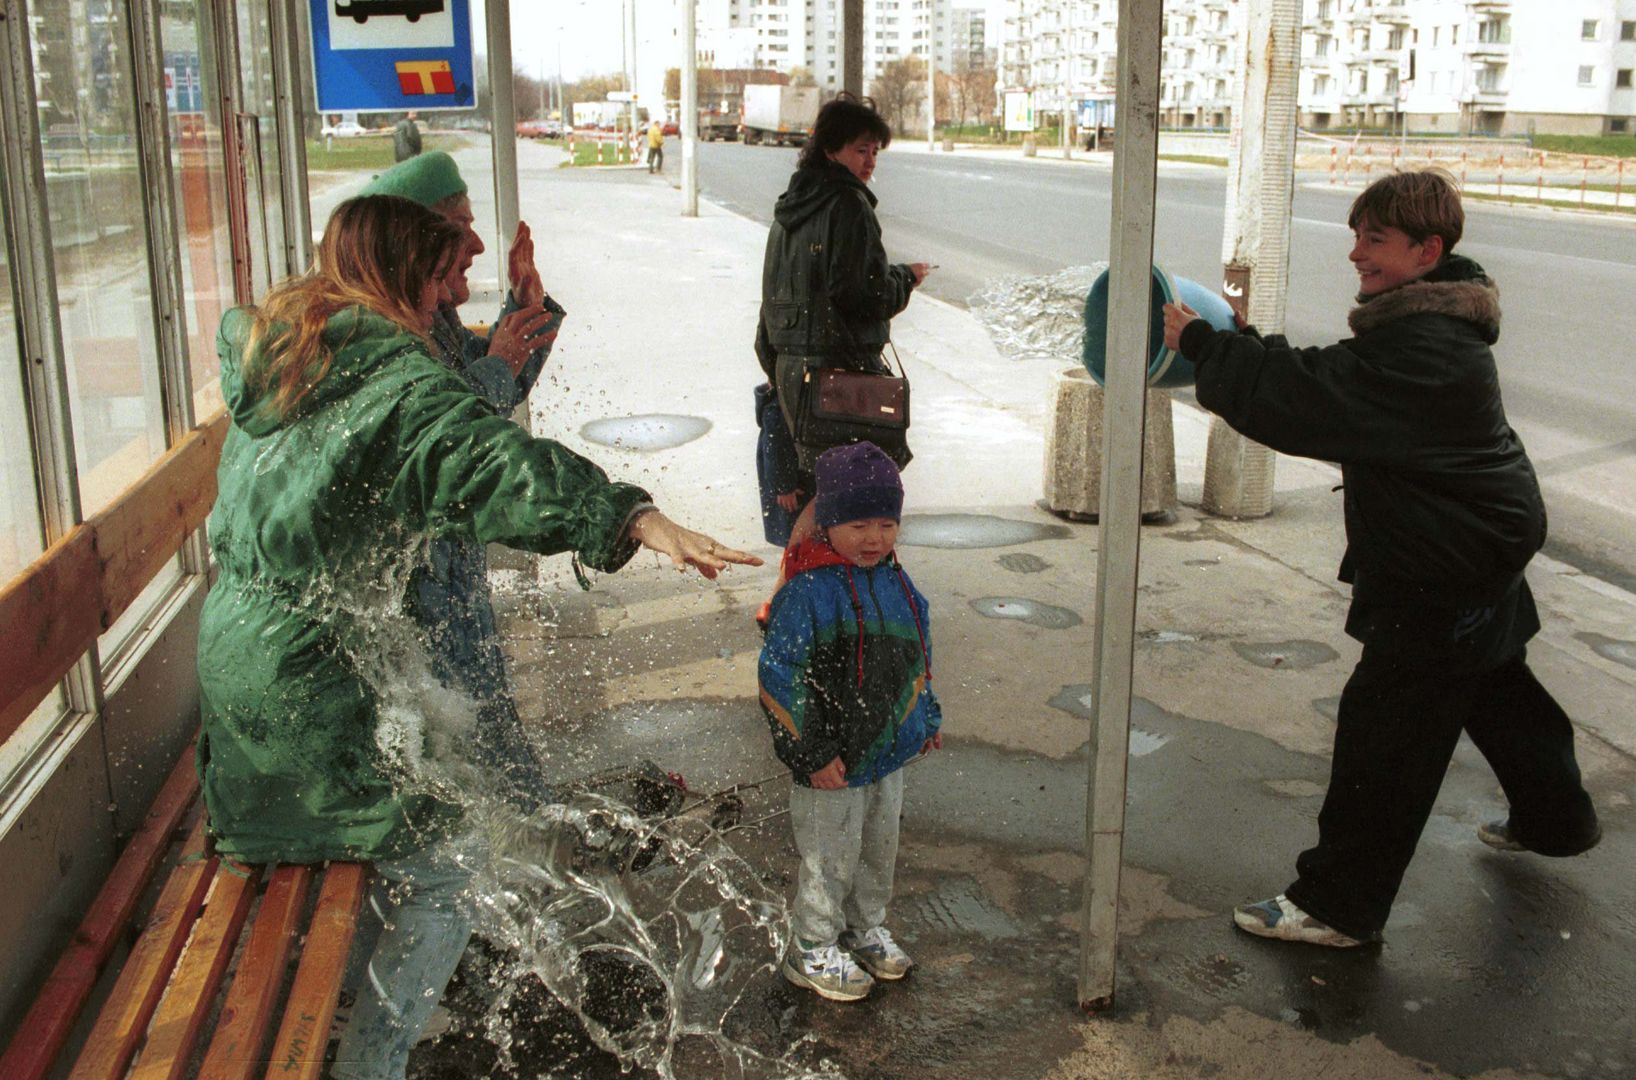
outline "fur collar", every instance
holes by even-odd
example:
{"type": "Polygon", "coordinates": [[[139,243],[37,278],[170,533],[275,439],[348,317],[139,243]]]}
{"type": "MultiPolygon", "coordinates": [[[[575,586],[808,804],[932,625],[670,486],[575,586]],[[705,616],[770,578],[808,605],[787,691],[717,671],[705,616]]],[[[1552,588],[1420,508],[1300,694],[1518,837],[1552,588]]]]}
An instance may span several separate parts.
{"type": "Polygon", "coordinates": [[[1355,335],[1364,335],[1390,322],[1415,314],[1439,314],[1473,323],[1486,343],[1491,345],[1497,341],[1501,314],[1497,286],[1484,274],[1467,280],[1445,281],[1415,281],[1381,294],[1354,308],[1349,313],[1348,322],[1355,335]]]}

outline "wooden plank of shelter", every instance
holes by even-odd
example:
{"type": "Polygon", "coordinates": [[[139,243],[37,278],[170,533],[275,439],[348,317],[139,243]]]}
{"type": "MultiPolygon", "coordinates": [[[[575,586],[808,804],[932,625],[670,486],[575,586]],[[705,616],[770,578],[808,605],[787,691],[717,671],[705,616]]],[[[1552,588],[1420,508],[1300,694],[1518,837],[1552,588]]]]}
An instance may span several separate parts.
{"type": "Polygon", "coordinates": [[[166,780],[140,828],[126,846],[17,1032],[0,1061],[0,1076],[10,1080],[38,1080],[46,1074],[61,1051],[119,937],[129,921],[138,899],[151,881],[188,806],[193,803],[199,788],[190,745],[166,780]]]}
{"type": "Polygon", "coordinates": [[[106,509],[71,530],[0,591],[0,625],[22,629],[15,646],[0,653],[0,742],[9,737],[104,631],[108,629],[207,518],[216,494],[216,468],[229,425],[225,412],[219,412],[182,439],[106,509]]]}
{"type": "Polygon", "coordinates": [[[204,902],[217,859],[206,856],[206,827],[202,817],[194,826],[183,849],[182,860],[166,881],[148,924],[125,963],[111,993],[71,1071],[69,1080],[116,1080],[124,1075],[148,1031],[148,1026],[204,902]]]}
{"type": "Polygon", "coordinates": [[[69,532],[0,591],[0,624],[7,628],[7,647],[0,651],[0,743],[9,738],[47,696],[93,641],[98,608],[92,589],[99,573],[93,533],[82,526],[69,532]]]}
{"type": "Polygon", "coordinates": [[[234,951],[252,903],[261,871],[259,867],[243,867],[219,858],[209,896],[187,948],[170,979],[168,988],[150,1027],[146,1044],[128,1080],[179,1080],[188,1065],[199,1036],[234,951]]]}
{"type": "Polygon", "coordinates": [[[270,1056],[267,1075],[299,1080],[317,1080],[321,1074],[327,1040],[369,873],[367,863],[331,863],[327,868],[283,1019],[270,1056]]]}
{"type": "Polygon", "coordinates": [[[282,984],[290,953],[300,929],[300,922],[313,873],[311,866],[291,865],[276,868],[262,897],[251,932],[217,1022],[215,1033],[202,1063],[198,1080],[251,1080],[258,1072],[257,1066],[264,1063],[261,1051],[272,1024],[277,997],[282,984]]]}
{"type": "Polygon", "coordinates": [[[227,415],[223,410],[192,431],[122,495],[117,503],[91,518],[100,566],[101,629],[109,628],[207,518],[217,493],[216,472],[228,427],[227,415]]]}

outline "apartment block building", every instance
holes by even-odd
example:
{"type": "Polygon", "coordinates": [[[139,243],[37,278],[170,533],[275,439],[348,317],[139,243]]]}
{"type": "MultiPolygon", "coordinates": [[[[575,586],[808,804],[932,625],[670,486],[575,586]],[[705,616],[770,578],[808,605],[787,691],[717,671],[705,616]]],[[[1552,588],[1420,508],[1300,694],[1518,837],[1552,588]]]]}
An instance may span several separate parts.
{"type": "MultiPolygon", "coordinates": [[[[842,6],[840,0],[700,0],[697,12],[697,41],[701,60],[717,67],[771,69],[791,73],[804,69],[824,89],[837,90],[841,88],[842,6]]],[[[952,0],[864,0],[864,83],[866,87],[887,63],[909,56],[925,57],[935,45],[937,68],[948,72],[969,59],[974,25],[979,43],[984,32],[984,12],[962,9],[958,17],[952,0]]]]}
{"type": "MultiPolygon", "coordinates": [[[[1554,133],[1636,133],[1636,0],[1305,0],[1301,33],[1300,115],[1305,128],[1406,127],[1409,132],[1493,134],[1554,133]]],[[[1076,101],[1111,98],[1116,78],[1116,0],[1010,0],[1001,31],[999,89],[1034,91],[1036,110],[1047,115],[1076,101]]],[[[1170,126],[1220,128],[1230,124],[1245,0],[1173,0],[1166,4],[1161,86],[1161,119],[1170,126]]]]}

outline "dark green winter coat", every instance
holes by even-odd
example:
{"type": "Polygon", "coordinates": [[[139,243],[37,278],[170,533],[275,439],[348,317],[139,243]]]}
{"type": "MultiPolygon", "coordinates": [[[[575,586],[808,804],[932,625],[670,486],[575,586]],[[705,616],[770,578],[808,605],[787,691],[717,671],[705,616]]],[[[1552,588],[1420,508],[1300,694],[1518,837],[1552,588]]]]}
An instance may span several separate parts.
{"type": "Polygon", "coordinates": [[[1381,605],[1471,605],[1491,603],[1508,594],[1545,539],[1546,517],[1536,475],[1519,438],[1506,420],[1492,348],[1499,335],[1498,289],[1473,260],[1452,254],[1422,278],[1365,300],[1348,315],[1354,337],[1324,348],[1293,348],[1280,336],[1214,330],[1201,319],[1189,323],[1181,338],[1182,353],[1198,367],[1196,394],[1200,403],[1245,435],[1281,452],[1335,462],[1342,468],[1347,547],[1339,578],[1352,584],[1354,600],[1381,605]]]}
{"type": "Polygon", "coordinates": [[[414,623],[402,604],[408,572],[423,556],[427,537],[456,536],[548,554],[572,550],[589,567],[614,571],[635,553],[626,524],[649,497],[641,488],[610,482],[598,467],[550,440],[533,439],[481,401],[456,374],[430,356],[426,342],[361,307],[334,315],[324,336],[334,364],[300,408],[284,419],[271,415],[242,380],[243,345],[251,319],[242,309],[227,313],[218,337],[223,393],[233,420],[223,451],[209,532],[219,576],[204,605],[198,650],[203,723],[199,767],[212,830],[220,852],[248,862],[380,859],[424,845],[450,812],[429,793],[404,794],[400,761],[418,757],[421,746],[381,749],[381,688],[391,685],[398,660],[388,651],[414,642],[414,623]]]}

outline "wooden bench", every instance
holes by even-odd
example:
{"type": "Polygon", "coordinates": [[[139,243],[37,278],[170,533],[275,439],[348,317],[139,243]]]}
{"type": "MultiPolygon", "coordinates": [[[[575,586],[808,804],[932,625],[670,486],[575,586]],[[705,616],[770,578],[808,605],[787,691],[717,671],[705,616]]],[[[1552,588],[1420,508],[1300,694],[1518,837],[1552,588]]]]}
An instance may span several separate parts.
{"type": "Polygon", "coordinates": [[[347,959],[369,876],[367,863],[249,867],[215,855],[209,848],[191,745],[167,779],[142,825],[126,847],[0,1060],[3,1080],[40,1080],[52,1073],[121,939],[136,938],[68,1074],[73,1080],[286,1077],[296,1080],[319,1078],[347,959]],[[143,926],[133,926],[136,910],[178,837],[182,848],[143,926]],[[296,950],[301,958],[289,977],[296,950]]]}

